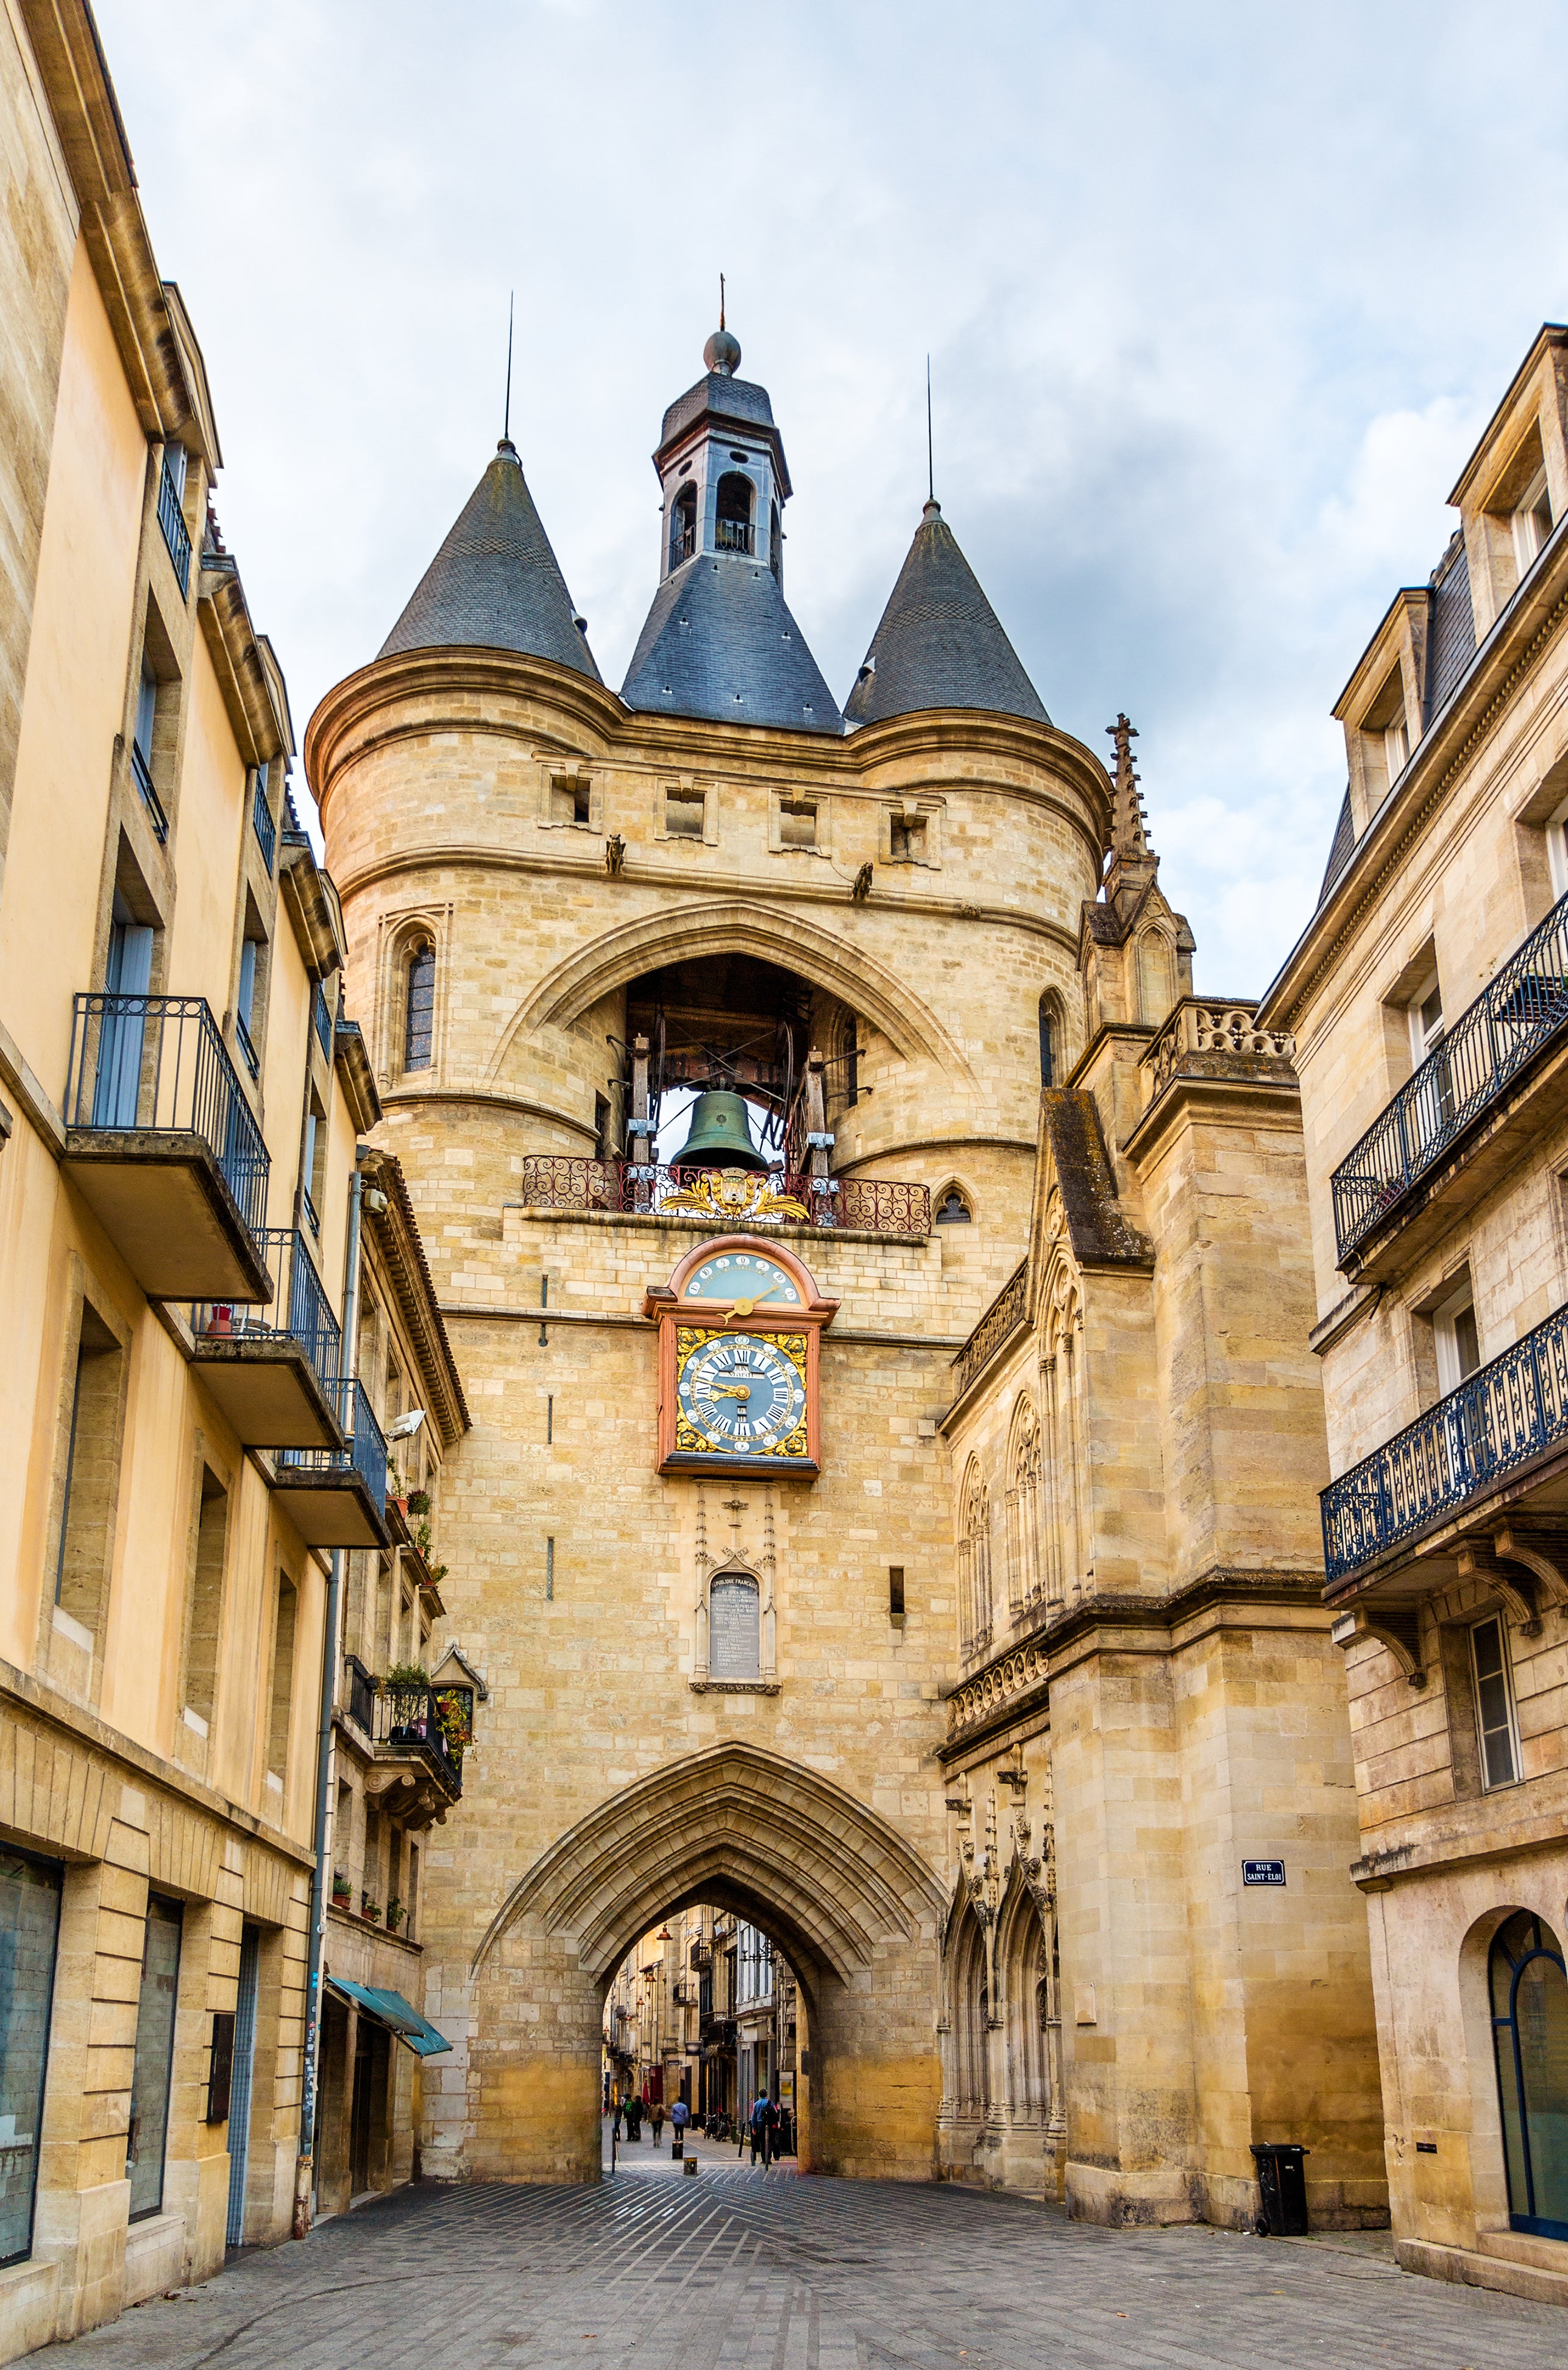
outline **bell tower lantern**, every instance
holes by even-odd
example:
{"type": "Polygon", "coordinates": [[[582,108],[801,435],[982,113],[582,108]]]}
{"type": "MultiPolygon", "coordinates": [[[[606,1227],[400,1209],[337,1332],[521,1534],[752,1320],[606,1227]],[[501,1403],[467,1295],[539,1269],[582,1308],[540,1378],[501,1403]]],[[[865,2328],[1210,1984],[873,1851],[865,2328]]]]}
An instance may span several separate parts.
{"type": "Polygon", "coordinates": [[[737,377],[742,348],[724,324],[721,304],[720,327],[704,347],[705,375],[664,414],[660,444],[653,456],[663,489],[663,542],[659,581],[665,581],[695,558],[725,556],[762,563],[782,585],[781,511],[791,490],[781,441],[766,388],[737,377]]]}

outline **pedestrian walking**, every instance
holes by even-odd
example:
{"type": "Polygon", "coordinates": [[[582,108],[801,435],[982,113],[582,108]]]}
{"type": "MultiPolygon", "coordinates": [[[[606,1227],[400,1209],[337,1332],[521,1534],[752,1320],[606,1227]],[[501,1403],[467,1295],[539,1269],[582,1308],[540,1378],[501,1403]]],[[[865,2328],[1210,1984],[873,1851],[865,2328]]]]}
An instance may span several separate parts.
{"type": "Polygon", "coordinates": [[[768,2162],[767,2151],[770,2130],[770,2102],[765,2094],[758,2093],[752,2108],[749,2119],[749,2134],[751,2148],[751,2163],[755,2167],[760,2148],[765,2170],[768,2162]]]}
{"type": "Polygon", "coordinates": [[[663,2100],[655,2100],[651,2105],[652,2143],[656,2150],[662,2144],[662,2136],[665,2117],[663,2100]]]}
{"type": "Polygon", "coordinates": [[[617,2096],[614,2101],[613,2123],[613,2138],[618,2142],[621,2137],[625,2108],[623,2100],[617,2096]]]}
{"type": "Polygon", "coordinates": [[[672,2153],[684,2156],[686,2136],[691,2119],[689,2107],[684,2098],[678,2097],[673,2106],[671,2115],[673,2130],[672,2153]]]}

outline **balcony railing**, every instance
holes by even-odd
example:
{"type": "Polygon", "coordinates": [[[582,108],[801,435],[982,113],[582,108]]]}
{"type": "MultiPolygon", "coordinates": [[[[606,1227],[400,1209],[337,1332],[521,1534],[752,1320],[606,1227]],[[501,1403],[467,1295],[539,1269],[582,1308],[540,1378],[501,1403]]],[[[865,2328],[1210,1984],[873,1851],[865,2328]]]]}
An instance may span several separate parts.
{"type": "Polygon", "coordinates": [[[131,752],[132,772],[144,803],[147,809],[155,834],[160,844],[167,843],[168,828],[167,819],[156,788],[147,758],[133,738],[131,752]]]}
{"type": "Polygon", "coordinates": [[[1025,1260],[983,1314],[965,1344],[953,1361],[954,1399],[961,1398],[983,1369],[1027,1319],[1029,1261],[1025,1260]]]}
{"type": "Polygon", "coordinates": [[[304,1213],[311,1230],[319,1240],[320,1225],[318,1214],[308,1188],[301,1187],[301,1197],[304,1213]]]}
{"type": "Polygon", "coordinates": [[[448,1734],[444,1717],[443,1691],[425,1685],[403,1685],[383,1680],[374,1703],[373,1740],[397,1750],[419,1750],[455,1795],[461,1791],[462,1748],[448,1734]]]}
{"type": "Polygon", "coordinates": [[[290,1472],[334,1473],[355,1469],[364,1482],[378,1514],[386,1505],[387,1460],[386,1441],[363,1386],[357,1380],[324,1375],[324,1386],[348,1445],[344,1450],[291,1448],[279,1451],[278,1467],[290,1472]]]}
{"type": "Polygon", "coordinates": [[[1382,1447],[1328,1486],[1320,1497],[1327,1577],[1332,1583],[1496,1484],[1517,1467],[1554,1444],[1568,1441],[1568,1310],[1565,1306],[1471,1376],[1382,1447]]]}
{"type": "Polygon", "coordinates": [[[672,535],[670,548],[670,568],[672,571],[680,567],[694,555],[696,545],[695,527],[687,527],[672,535]]]}
{"type": "Polygon", "coordinates": [[[313,1011],[315,1028],[323,1051],[329,1059],[332,1052],[333,1030],[332,1017],[321,984],[317,983],[315,991],[313,1011]]]}
{"type": "Polygon", "coordinates": [[[854,1228],[882,1234],[926,1236],[930,1228],[929,1190],[925,1186],[879,1179],[818,1178],[782,1172],[725,1172],[624,1161],[602,1161],[561,1156],[530,1156],[524,1159],[521,1192],[525,1206],[572,1211],[667,1215],[710,1222],[715,1228],[729,1228],[737,1224],[802,1223],[824,1229],[854,1228]]]}
{"type": "Polygon", "coordinates": [[[1516,1074],[1568,1021],[1568,899],[1562,899],[1446,1033],[1440,1047],[1424,1060],[1332,1178],[1336,1232],[1342,1262],[1446,1154],[1466,1128],[1499,1099],[1516,1074]]]}
{"type": "Polygon", "coordinates": [[[213,1152],[248,1232],[259,1237],[264,1218],[270,1158],[214,1018],[204,998],[100,994],[76,995],[65,1107],[66,1126],[84,1131],[197,1135],[213,1152]]]}
{"type": "Polygon", "coordinates": [[[750,554],[754,548],[753,528],[750,523],[720,519],[715,523],[716,546],[721,550],[750,554]]]}
{"type": "Polygon", "coordinates": [[[270,1228],[258,1235],[270,1272],[277,1278],[273,1301],[259,1306],[202,1301],[191,1306],[191,1331],[196,1338],[259,1340],[287,1337],[301,1343],[319,1380],[335,1387],[340,1365],[340,1329],[303,1237],[295,1229],[270,1228]]]}
{"type": "Polygon", "coordinates": [[[367,1736],[374,1733],[376,1681],[354,1655],[349,1654],[344,1656],[344,1667],[347,1683],[347,1710],[349,1715],[367,1736]]]}
{"type": "Polygon", "coordinates": [[[166,454],[162,468],[157,503],[158,520],[182,595],[188,593],[191,545],[182,512],[181,497],[166,454]]]}
{"type": "Polygon", "coordinates": [[[266,769],[259,768],[255,776],[252,813],[253,826],[269,874],[272,871],[276,840],[276,828],[268,800],[266,769]]]}

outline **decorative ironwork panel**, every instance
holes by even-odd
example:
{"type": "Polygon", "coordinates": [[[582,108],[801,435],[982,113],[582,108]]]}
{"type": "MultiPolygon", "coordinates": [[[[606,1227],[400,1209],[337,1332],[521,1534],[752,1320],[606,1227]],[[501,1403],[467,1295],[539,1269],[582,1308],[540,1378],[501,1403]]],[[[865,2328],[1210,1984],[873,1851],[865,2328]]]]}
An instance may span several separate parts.
{"type": "Polygon", "coordinates": [[[212,1151],[250,1234],[260,1236],[271,1158],[206,999],[103,994],[76,995],[65,1107],[66,1124],[74,1129],[147,1133],[196,1134],[212,1151]]]}

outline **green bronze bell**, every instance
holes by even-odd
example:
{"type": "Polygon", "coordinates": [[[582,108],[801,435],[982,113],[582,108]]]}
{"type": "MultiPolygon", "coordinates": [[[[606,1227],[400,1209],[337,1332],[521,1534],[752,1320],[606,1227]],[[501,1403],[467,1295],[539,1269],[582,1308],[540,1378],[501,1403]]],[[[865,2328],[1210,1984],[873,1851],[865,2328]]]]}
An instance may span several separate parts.
{"type": "Polygon", "coordinates": [[[687,1140],[672,1165],[682,1167],[732,1168],[763,1172],[770,1165],[753,1145],[744,1099],[731,1091],[703,1091],[693,1106],[687,1140]]]}

